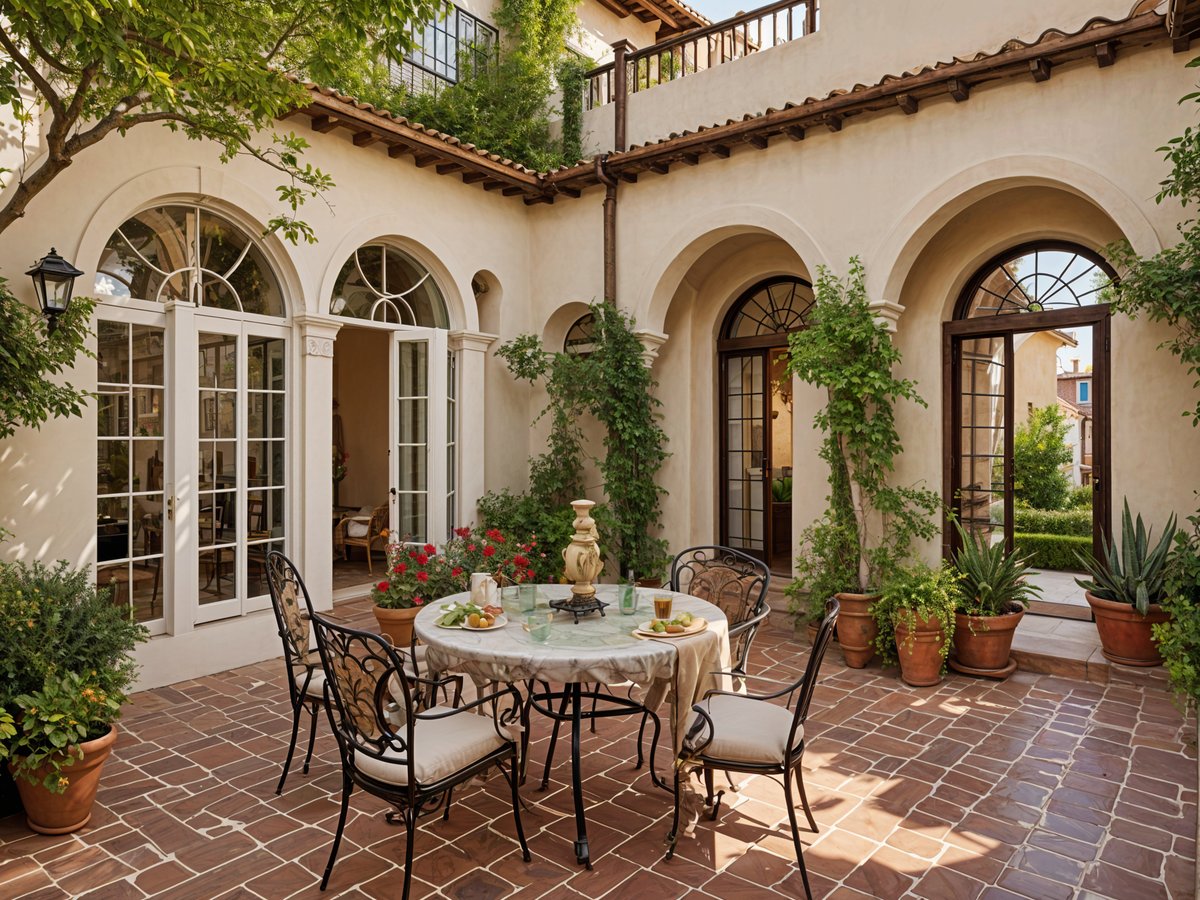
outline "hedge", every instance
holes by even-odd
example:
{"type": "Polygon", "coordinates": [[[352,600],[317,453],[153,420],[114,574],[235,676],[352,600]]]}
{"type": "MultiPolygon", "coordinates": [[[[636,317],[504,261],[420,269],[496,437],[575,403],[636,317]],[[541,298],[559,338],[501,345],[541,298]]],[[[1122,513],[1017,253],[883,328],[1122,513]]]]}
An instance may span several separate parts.
{"type": "Polygon", "coordinates": [[[1018,532],[1037,535],[1071,535],[1090,538],[1093,530],[1093,517],[1091,508],[1086,508],[1057,511],[1052,511],[1017,507],[1014,516],[1014,529],[1018,532]]]}
{"type": "Polygon", "coordinates": [[[1029,566],[1042,569],[1079,571],[1082,567],[1075,553],[1091,556],[1092,538],[1076,535],[1016,533],[1014,537],[1016,554],[1026,558],[1029,566]]]}

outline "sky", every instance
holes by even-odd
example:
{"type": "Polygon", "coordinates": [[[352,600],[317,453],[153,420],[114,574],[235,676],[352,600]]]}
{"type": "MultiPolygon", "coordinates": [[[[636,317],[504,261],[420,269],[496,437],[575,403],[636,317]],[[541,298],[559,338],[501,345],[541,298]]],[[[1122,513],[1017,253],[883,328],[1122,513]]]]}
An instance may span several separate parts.
{"type": "Polygon", "coordinates": [[[705,16],[711,21],[715,22],[732,17],[740,12],[755,9],[766,4],[755,2],[747,2],[747,0],[685,0],[687,4],[705,16]]]}

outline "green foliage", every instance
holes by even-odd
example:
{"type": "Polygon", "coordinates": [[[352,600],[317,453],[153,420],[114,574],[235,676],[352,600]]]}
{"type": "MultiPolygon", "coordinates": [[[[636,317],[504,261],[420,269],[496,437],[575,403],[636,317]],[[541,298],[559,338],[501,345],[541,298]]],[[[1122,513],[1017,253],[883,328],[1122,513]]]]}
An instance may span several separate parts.
{"type": "MultiPolygon", "coordinates": [[[[574,533],[574,510],[560,502],[547,504],[538,496],[533,479],[529,493],[514,494],[507,490],[486,493],[479,502],[481,521],[484,525],[518,537],[536,540],[542,549],[532,559],[539,583],[558,583],[563,576],[564,562],[560,551],[568,545],[574,533]]],[[[598,523],[603,545],[606,529],[598,523]]],[[[594,516],[598,507],[593,509],[594,516]]]]}
{"type": "Polygon", "coordinates": [[[937,620],[942,627],[943,635],[939,649],[943,661],[942,672],[953,641],[956,609],[959,603],[961,575],[948,565],[944,564],[934,569],[920,562],[916,565],[899,567],[884,586],[881,598],[872,605],[871,612],[878,626],[875,648],[884,666],[898,662],[896,624],[903,622],[910,631],[909,647],[912,643],[911,633],[918,617],[937,620]]]}
{"type": "Polygon", "coordinates": [[[300,158],[308,142],[293,133],[275,133],[278,116],[309,99],[303,79],[332,86],[360,76],[386,54],[411,45],[411,23],[431,19],[439,5],[431,0],[344,0],[321,4],[284,0],[248,0],[236,4],[174,0],[134,3],[117,0],[62,0],[53,4],[16,0],[3,4],[0,44],[6,61],[0,67],[0,103],[9,105],[19,125],[35,129],[38,109],[50,111],[45,132],[46,153],[23,176],[0,213],[0,232],[20,218],[29,202],[80,154],[106,138],[144,124],[159,123],[192,139],[210,139],[220,145],[222,161],[247,153],[279,171],[287,181],[277,189],[284,211],[268,224],[291,241],[316,239],[310,226],[296,218],[301,203],[332,185],[331,177],[300,158]]]}
{"type": "Polygon", "coordinates": [[[1016,532],[1014,536],[1014,551],[1025,558],[1028,565],[1034,568],[1062,571],[1079,571],[1081,558],[1091,559],[1093,541],[1091,537],[1062,534],[1047,534],[1016,532]]]}
{"type": "Polygon", "coordinates": [[[1072,510],[1085,508],[1091,509],[1093,505],[1094,488],[1090,485],[1081,485],[1073,487],[1069,493],[1067,501],[1067,508],[1072,510]]]}
{"type": "Polygon", "coordinates": [[[820,520],[804,530],[800,536],[800,549],[794,565],[795,578],[784,588],[789,612],[807,622],[818,622],[823,617],[826,601],[835,594],[844,590],[856,581],[858,552],[857,535],[852,516],[844,516],[835,519],[832,511],[827,510],[820,520]]]}
{"type": "MultiPolygon", "coordinates": [[[[21,769],[34,769],[50,755],[74,743],[101,735],[116,718],[137,670],[129,653],[148,633],[130,619],[128,611],[111,605],[107,592],[95,589],[87,569],[73,570],[62,560],[52,569],[37,561],[30,566],[20,563],[0,563],[0,632],[6,644],[0,658],[0,708],[18,718],[19,733],[9,748],[13,756],[25,757],[21,769]]],[[[55,773],[54,784],[47,782],[47,788],[61,790],[55,773]]]]}
{"type": "Polygon", "coordinates": [[[85,348],[85,342],[91,333],[88,325],[94,304],[90,299],[76,298],[59,318],[56,330],[51,334],[41,312],[28,307],[11,294],[4,279],[0,277],[0,439],[10,437],[18,427],[38,427],[51,417],[79,416],[91,394],[68,383],[60,384],[51,379],[71,367],[79,354],[91,355],[85,348]]]}
{"type": "MultiPolygon", "coordinates": [[[[1176,334],[1159,346],[1172,352],[1196,379],[1192,386],[1200,389],[1200,221],[1189,219],[1178,224],[1179,242],[1151,257],[1139,258],[1127,241],[1107,247],[1106,252],[1122,276],[1107,289],[1105,298],[1119,311],[1133,318],[1143,314],[1153,321],[1163,322],[1176,330],[1176,334]]],[[[1171,173],[1161,184],[1157,202],[1174,197],[1185,207],[1200,201],[1200,129],[1188,125],[1183,133],[1158,149],[1171,166],[1171,173]]],[[[1199,397],[1194,406],[1183,414],[1191,416],[1193,426],[1200,424],[1200,401],[1199,397]]],[[[1200,104],[1200,90],[1181,97],[1180,103],[1200,104]]],[[[1192,68],[1200,66],[1200,57],[1187,63],[1192,68]]]]}
{"type": "Polygon", "coordinates": [[[789,373],[826,390],[827,402],[814,418],[815,425],[828,436],[822,455],[830,465],[829,522],[838,528],[847,511],[851,515],[858,539],[856,582],[846,585],[865,593],[880,585],[910,555],[914,541],[932,539],[938,532],[932,514],[941,507],[938,494],[922,488],[890,485],[888,480],[902,447],[895,423],[895,402],[905,399],[925,406],[912,381],[898,378],[892,373],[901,360],[885,324],[875,319],[866,295],[864,269],[858,258],[851,259],[849,277],[843,282],[823,267],[819,270],[810,327],[790,335],[789,373]]]}
{"type": "Polygon", "coordinates": [[[409,93],[402,87],[391,87],[382,71],[368,69],[344,84],[345,90],[378,106],[533,168],[545,170],[578,162],[582,154],[582,115],[583,75],[594,64],[565,52],[565,40],[577,26],[574,0],[501,0],[494,13],[505,40],[489,59],[486,52],[470,49],[461,55],[457,83],[421,93],[409,93]],[[562,92],[562,140],[551,136],[550,118],[554,111],[552,98],[559,87],[562,92]]]}
{"type": "Polygon", "coordinates": [[[1020,611],[1042,591],[1040,587],[1025,580],[1029,571],[1027,560],[1015,553],[1009,555],[1003,542],[990,543],[986,536],[966,532],[956,520],[954,526],[960,535],[960,547],[954,555],[954,564],[959,574],[957,611],[967,615],[982,616],[996,616],[1020,611]]]}
{"type": "Polygon", "coordinates": [[[776,503],[784,503],[791,502],[793,490],[793,479],[789,476],[777,478],[772,480],[771,488],[772,492],[772,500],[776,503]]]}
{"type": "Polygon", "coordinates": [[[1071,488],[1070,482],[1062,467],[1072,462],[1072,449],[1064,442],[1070,425],[1056,403],[1034,409],[1027,420],[1016,429],[1013,440],[1014,496],[1017,502],[1042,510],[1059,510],[1065,508],[1071,488]]]}
{"type": "Polygon", "coordinates": [[[1162,601],[1163,608],[1172,617],[1167,622],[1153,625],[1153,633],[1176,694],[1186,703],[1195,704],[1200,698],[1200,514],[1189,517],[1191,532],[1182,529],[1175,535],[1175,545],[1169,558],[1166,582],[1167,595],[1162,601]]]}
{"type": "Polygon", "coordinates": [[[552,415],[548,451],[530,461],[530,497],[546,510],[557,509],[582,496],[582,466],[585,456],[578,423],[582,415],[590,414],[605,427],[605,454],[599,463],[609,504],[594,511],[606,548],[615,554],[622,572],[631,569],[644,577],[661,576],[669,560],[665,542],[650,533],[659,526],[662,491],[655,479],[666,457],[666,435],[659,424],[659,402],[652,393],[656,385],[642,359],[642,345],[637,337],[634,320],[609,302],[590,306],[595,321],[593,351],[588,357],[546,351],[537,337],[525,334],[507,342],[497,352],[517,379],[545,383],[550,404],[537,416],[552,415]]]}
{"type": "Polygon", "coordinates": [[[1014,514],[1014,530],[1018,532],[1048,535],[1075,535],[1090,539],[1093,532],[1093,514],[1091,509],[1046,510],[1022,507],[1016,507],[1014,514]]]}
{"type": "Polygon", "coordinates": [[[1139,513],[1134,524],[1126,498],[1123,510],[1121,547],[1119,552],[1115,542],[1106,542],[1104,548],[1104,561],[1080,557],[1092,576],[1090,580],[1076,579],[1077,584],[1101,599],[1133,605],[1140,615],[1146,615],[1151,604],[1160,603],[1167,593],[1168,558],[1171,552],[1177,530],[1175,515],[1170,517],[1157,544],[1150,546],[1152,529],[1147,530],[1139,513]]]}

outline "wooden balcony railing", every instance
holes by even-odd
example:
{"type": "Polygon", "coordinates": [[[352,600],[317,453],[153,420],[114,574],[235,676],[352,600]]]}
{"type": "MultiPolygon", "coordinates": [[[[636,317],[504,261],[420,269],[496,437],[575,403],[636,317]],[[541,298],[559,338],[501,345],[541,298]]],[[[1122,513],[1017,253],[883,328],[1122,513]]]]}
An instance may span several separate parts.
{"type": "MultiPolygon", "coordinates": [[[[625,90],[631,93],[694,74],[813,33],[818,27],[818,0],[780,0],[774,3],[707,26],[689,31],[646,48],[625,55],[625,90]]],[[[591,109],[617,101],[619,90],[614,61],[590,71],[585,86],[585,108],[591,109]]]]}

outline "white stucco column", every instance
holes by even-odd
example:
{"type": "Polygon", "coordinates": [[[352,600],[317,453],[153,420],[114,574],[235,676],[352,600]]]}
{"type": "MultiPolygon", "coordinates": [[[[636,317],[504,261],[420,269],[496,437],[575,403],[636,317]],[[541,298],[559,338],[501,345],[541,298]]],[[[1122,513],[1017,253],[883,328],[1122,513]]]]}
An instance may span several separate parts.
{"type": "Polygon", "coordinates": [[[320,609],[332,608],[332,546],[331,511],[333,502],[332,463],[333,343],[342,324],[338,319],[304,314],[293,317],[299,339],[299,354],[292,354],[298,365],[297,374],[291,383],[300,389],[293,402],[294,430],[294,454],[293,529],[290,551],[304,578],[315,606],[320,609]]]}
{"type": "Polygon", "coordinates": [[[458,439],[458,520],[448,524],[454,527],[476,523],[478,518],[477,501],[487,490],[485,475],[486,395],[484,375],[488,349],[498,340],[498,335],[461,330],[450,332],[448,348],[459,355],[458,370],[459,374],[457,399],[458,419],[456,424],[458,439]]]}
{"type": "Polygon", "coordinates": [[[642,357],[645,365],[649,368],[653,368],[654,363],[658,356],[659,350],[668,339],[668,334],[647,329],[641,329],[634,332],[635,336],[639,339],[643,347],[642,357]]]}
{"type": "Polygon", "coordinates": [[[897,330],[898,320],[905,309],[903,305],[887,300],[879,300],[870,302],[871,309],[876,319],[884,323],[893,335],[897,330]]]}

